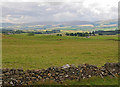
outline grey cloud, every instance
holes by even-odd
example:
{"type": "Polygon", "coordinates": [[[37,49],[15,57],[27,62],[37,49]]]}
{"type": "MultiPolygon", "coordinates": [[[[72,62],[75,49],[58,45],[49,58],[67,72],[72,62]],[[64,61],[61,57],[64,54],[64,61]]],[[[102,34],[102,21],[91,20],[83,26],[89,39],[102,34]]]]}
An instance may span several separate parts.
{"type": "Polygon", "coordinates": [[[60,2],[29,2],[13,2],[3,3],[2,6],[2,13],[3,21],[5,21],[9,20],[15,22],[28,22],[45,21],[73,21],[77,20],[84,21],[95,21],[103,19],[117,18],[116,16],[117,12],[117,8],[113,7],[111,7],[107,14],[104,10],[105,9],[99,8],[98,8],[96,4],[92,4],[90,8],[83,5],[83,1],[81,2],[72,3],[60,2]],[[100,12],[99,14],[94,11],[98,11],[100,12]],[[10,16],[8,18],[8,15],[12,15],[10,16]]]}
{"type": "Polygon", "coordinates": [[[50,6],[62,5],[65,3],[63,2],[47,2],[44,4],[52,5],[50,6]]]}

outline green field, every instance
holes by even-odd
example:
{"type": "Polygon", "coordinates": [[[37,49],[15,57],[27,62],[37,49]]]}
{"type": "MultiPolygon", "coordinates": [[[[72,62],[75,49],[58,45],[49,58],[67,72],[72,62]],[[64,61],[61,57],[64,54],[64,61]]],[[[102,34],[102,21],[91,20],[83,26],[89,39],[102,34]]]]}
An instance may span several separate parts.
{"type": "Polygon", "coordinates": [[[67,85],[65,86],[70,85],[77,85],[75,86],[80,85],[89,85],[87,86],[91,85],[91,87],[94,86],[92,87],[96,87],[98,85],[102,85],[100,86],[105,85],[110,85],[108,87],[114,86],[112,87],[119,87],[117,86],[118,84],[118,78],[108,77],[104,77],[104,79],[103,79],[99,77],[90,77],[92,78],[87,79],[89,78],[81,79],[80,81],[74,80],[70,81],[72,80],[67,80],[61,84],[59,84],[55,82],[47,80],[48,81],[42,82],[44,81],[39,81],[33,84],[36,85],[42,85],[44,87],[43,85],[48,85],[46,86],[53,85],[57,85],[57,87],[59,86],[60,87],[63,85],[67,85]]]}
{"type": "MultiPolygon", "coordinates": [[[[77,65],[86,63],[95,65],[100,66],[104,65],[107,62],[118,62],[118,41],[114,41],[119,39],[117,35],[111,36],[91,36],[90,38],[69,36],[64,36],[46,35],[42,35],[28,36],[25,34],[19,34],[17,35],[3,35],[2,40],[2,67],[5,68],[23,68],[24,70],[29,69],[38,69],[47,68],[51,66],[62,66],[66,64],[75,64],[77,67],[77,65]]],[[[103,79],[99,77],[93,77],[89,79],[84,79],[79,82],[80,81],[66,81],[62,84],[65,85],[117,85],[118,83],[118,79],[116,78],[106,77],[103,79]]],[[[34,84],[36,85],[40,84],[54,85],[61,85],[57,83],[43,82],[38,82],[34,84]]]]}
{"type": "Polygon", "coordinates": [[[104,65],[107,62],[117,62],[118,60],[118,41],[113,40],[115,39],[118,39],[118,36],[91,36],[90,38],[78,37],[63,36],[47,35],[42,35],[28,36],[24,34],[19,34],[17,35],[4,35],[2,38],[2,67],[5,68],[22,68],[26,70],[27,69],[38,69],[47,68],[51,66],[62,66],[66,64],[73,64],[77,65],[86,63],[95,65],[100,66],[104,65]]]}

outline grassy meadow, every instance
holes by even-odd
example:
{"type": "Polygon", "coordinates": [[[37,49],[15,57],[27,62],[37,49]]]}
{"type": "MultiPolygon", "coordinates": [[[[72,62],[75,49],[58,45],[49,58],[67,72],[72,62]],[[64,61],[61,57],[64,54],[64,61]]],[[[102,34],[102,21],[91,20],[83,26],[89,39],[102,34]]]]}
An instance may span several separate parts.
{"type": "Polygon", "coordinates": [[[99,36],[92,36],[89,38],[69,36],[64,36],[46,35],[42,35],[28,36],[25,34],[17,34],[15,35],[3,35],[2,38],[2,67],[5,68],[22,68],[26,70],[27,69],[38,69],[47,68],[51,66],[62,66],[66,64],[73,64],[77,65],[86,63],[95,65],[100,66],[104,65],[107,62],[118,62],[118,41],[114,41],[118,39],[118,37],[117,35],[99,36]]]}
{"type": "Polygon", "coordinates": [[[94,86],[92,87],[96,87],[98,85],[101,87],[101,86],[105,87],[103,86],[107,85],[105,86],[110,85],[107,87],[112,87],[110,86],[114,87],[118,87],[118,78],[108,77],[104,77],[104,79],[103,79],[100,77],[90,77],[92,78],[87,79],[89,78],[81,79],[80,81],[74,80],[67,80],[61,84],[59,84],[56,82],[51,81],[47,80],[43,82],[44,81],[39,81],[33,84],[36,85],[42,85],[42,87],[46,86],[44,87],[46,87],[47,84],[47,87],[50,87],[54,85],[58,85],[55,87],[62,87],[62,85],[66,85],[67,87],[71,86],[75,86],[79,85],[77,86],[81,85],[85,87],[87,85],[91,87],[94,86]]]}

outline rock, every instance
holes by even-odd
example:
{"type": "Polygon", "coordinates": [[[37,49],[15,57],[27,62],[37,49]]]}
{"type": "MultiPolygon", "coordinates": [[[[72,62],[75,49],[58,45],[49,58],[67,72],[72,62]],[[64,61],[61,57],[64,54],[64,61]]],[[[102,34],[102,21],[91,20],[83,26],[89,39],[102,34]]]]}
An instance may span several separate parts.
{"type": "Polygon", "coordinates": [[[70,67],[70,65],[68,64],[64,65],[63,64],[62,68],[65,69],[70,67]]]}
{"type": "Polygon", "coordinates": [[[2,82],[3,86],[10,86],[8,85],[14,86],[29,85],[35,82],[40,80],[43,81],[47,80],[54,81],[55,81],[61,84],[63,83],[63,81],[68,79],[71,80],[76,80],[80,81],[80,79],[91,78],[89,77],[96,76],[101,76],[99,77],[104,78],[106,76],[110,76],[117,77],[114,75],[120,75],[120,63],[105,63],[107,64],[103,64],[105,65],[101,67],[94,66],[96,65],[82,64],[78,65],[78,67],[77,67],[73,64],[71,65],[67,64],[61,67],[50,67],[46,69],[36,70],[28,70],[24,71],[23,69],[10,69],[6,68],[5,70],[5,68],[1,70],[2,72],[2,74],[0,74],[0,79],[2,82]]]}

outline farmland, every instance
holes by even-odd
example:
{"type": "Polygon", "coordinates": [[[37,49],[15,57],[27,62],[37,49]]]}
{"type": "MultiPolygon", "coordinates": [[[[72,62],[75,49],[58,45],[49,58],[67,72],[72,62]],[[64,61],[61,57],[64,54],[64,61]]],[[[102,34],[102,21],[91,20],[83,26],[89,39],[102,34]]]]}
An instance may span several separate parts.
{"type": "Polygon", "coordinates": [[[73,64],[77,65],[86,63],[94,65],[101,66],[105,64],[107,62],[118,62],[118,41],[115,41],[119,38],[118,37],[117,35],[99,36],[92,36],[89,38],[82,37],[66,36],[45,35],[43,35],[28,36],[25,34],[17,34],[15,35],[3,35],[2,42],[2,64],[3,68],[22,68],[26,70],[27,69],[38,69],[47,68],[51,66],[61,66],[67,64],[73,64]]]}
{"type": "Polygon", "coordinates": [[[56,2],[52,0],[45,0],[38,2],[34,2],[31,0],[28,3],[24,0],[20,2],[13,0],[7,0],[7,2],[0,4],[2,7],[2,15],[0,23],[0,36],[3,38],[0,38],[1,42],[1,54],[0,83],[3,87],[12,86],[18,87],[19,86],[31,86],[36,87],[36,85],[40,86],[49,86],[53,85],[58,87],[67,86],[67,87],[71,86],[75,87],[78,85],[82,86],[89,85],[90,87],[101,86],[105,85],[109,87],[110,86],[116,87],[119,85],[120,69],[120,63],[119,59],[120,54],[119,47],[120,38],[118,38],[120,34],[120,23],[119,13],[120,9],[118,9],[118,0],[106,1],[95,0],[89,3],[89,1],[85,0],[86,1],[70,0],[69,2],[65,0],[56,2]]]}

